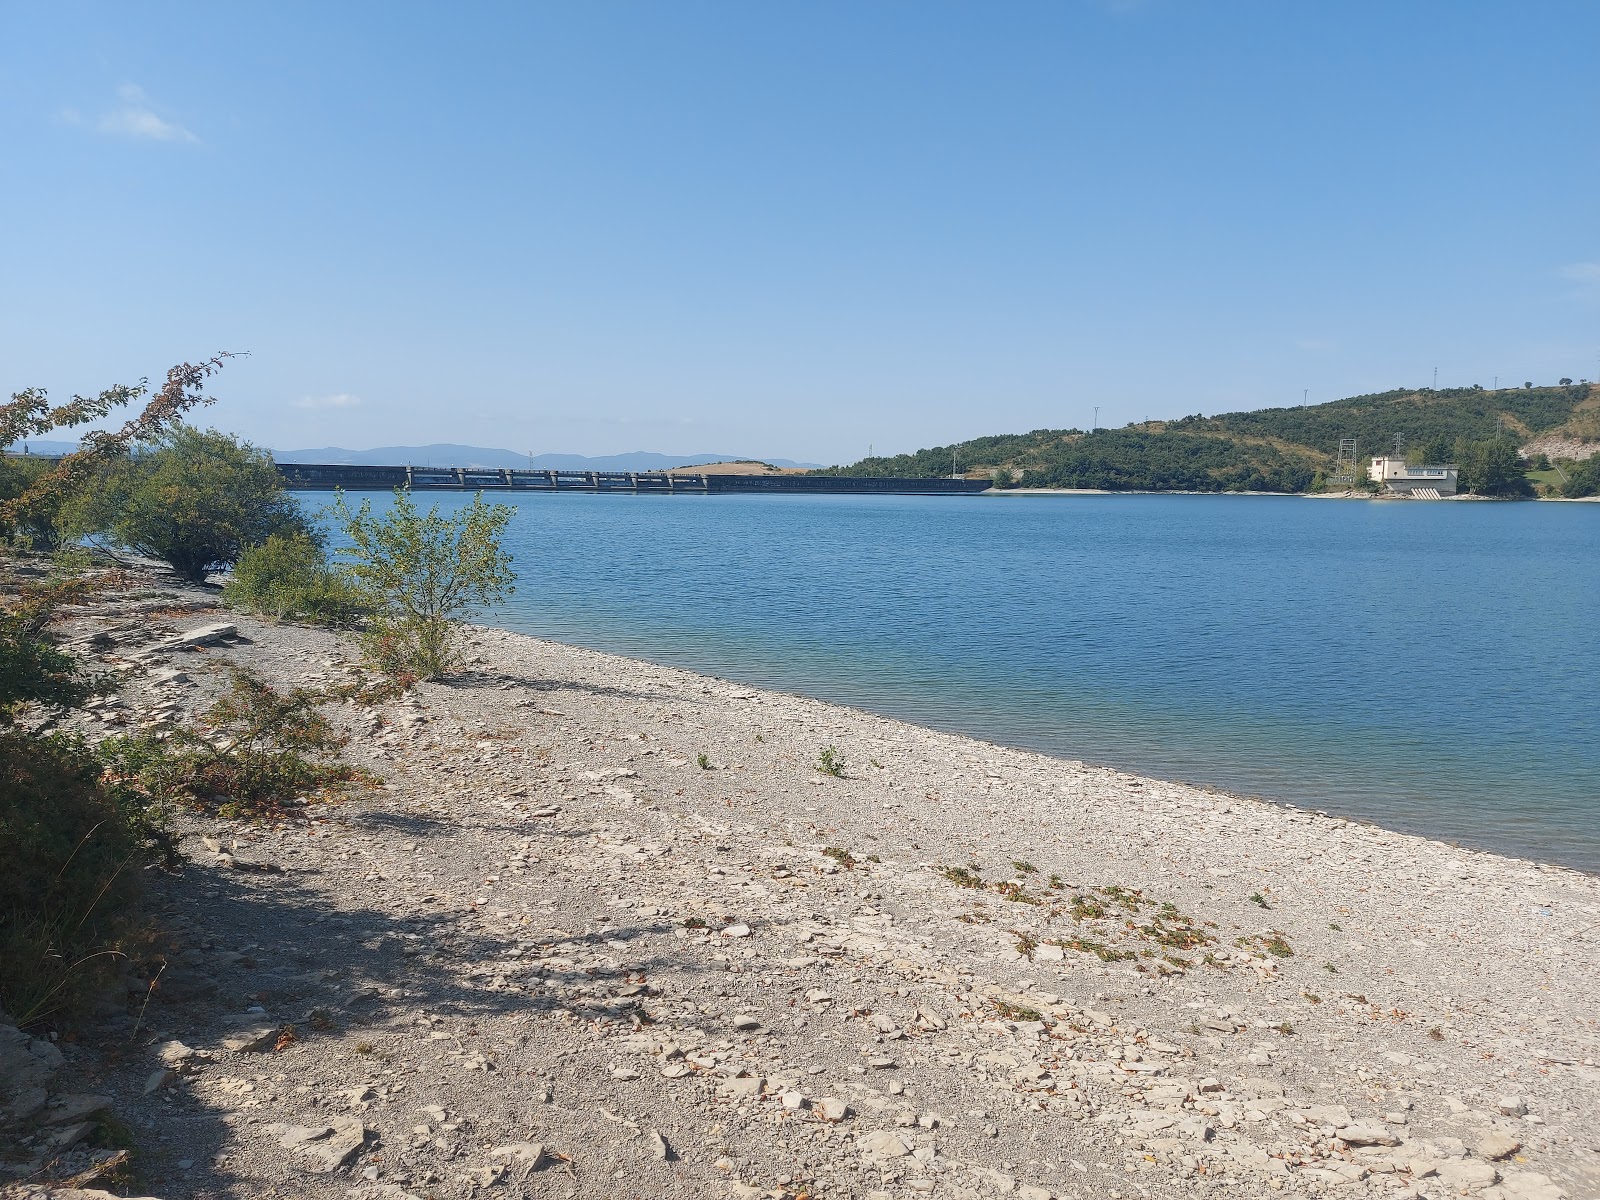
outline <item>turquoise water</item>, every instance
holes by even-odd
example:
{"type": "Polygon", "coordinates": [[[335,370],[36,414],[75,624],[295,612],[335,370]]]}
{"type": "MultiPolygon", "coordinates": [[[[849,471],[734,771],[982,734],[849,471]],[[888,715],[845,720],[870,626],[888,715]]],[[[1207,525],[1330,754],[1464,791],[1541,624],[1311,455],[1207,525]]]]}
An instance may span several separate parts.
{"type": "Polygon", "coordinates": [[[843,703],[998,742],[1315,807],[1465,843],[1600,871],[1600,505],[1367,503],[1263,497],[1123,496],[933,498],[754,496],[646,496],[518,495],[508,537],[521,577],[513,603],[487,619],[515,630],[843,703]]]}

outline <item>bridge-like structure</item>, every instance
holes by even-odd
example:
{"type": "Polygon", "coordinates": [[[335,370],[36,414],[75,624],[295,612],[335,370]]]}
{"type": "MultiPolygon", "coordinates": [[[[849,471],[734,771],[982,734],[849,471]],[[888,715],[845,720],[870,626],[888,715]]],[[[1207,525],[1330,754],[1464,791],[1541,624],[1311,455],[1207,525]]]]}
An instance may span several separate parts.
{"type": "Polygon", "coordinates": [[[395,489],[420,490],[569,492],[649,494],[849,494],[972,495],[990,488],[990,481],[955,478],[878,478],[807,475],[728,475],[705,473],[567,471],[476,467],[435,467],[277,463],[285,488],[300,490],[391,491],[395,489]]]}

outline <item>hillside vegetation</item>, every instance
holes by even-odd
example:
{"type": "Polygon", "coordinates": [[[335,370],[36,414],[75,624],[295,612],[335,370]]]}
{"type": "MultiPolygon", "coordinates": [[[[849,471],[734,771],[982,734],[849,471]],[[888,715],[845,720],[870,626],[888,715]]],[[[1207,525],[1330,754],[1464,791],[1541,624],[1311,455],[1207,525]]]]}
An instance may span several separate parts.
{"type": "MultiPolygon", "coordinates": [[[[1323,487],[1342,438],[1356,438],[1363,468],[1371,455],[1390,452],[1398,434],[1410,450],[1469,463],[1494,455],[1485,447],[1497,444],[1499,456],[1515,455],[1515,445],[1556,437],[1579,443],[1600,442],[1600,389],[1565,382],[1555,387],[1485,390],[1481,388],[1402,390],[1347,398],[1320,405],[1190,417],[1086,433],[1075,429],[1042,429],[1023,434],[989,436],[894,456],[878,456],[816,473],[847,476],[922,477],[961,474],[994,476],[1000,486],[1172,491],[1308,491],[1323,487]]],[[[1489,490],[1506,495],[1525,489],[1520,482],[1514,488],[1498,484],[1489,490]]],[[[1462,486],[1473,487],[1469,469],[1462,486]]]]}

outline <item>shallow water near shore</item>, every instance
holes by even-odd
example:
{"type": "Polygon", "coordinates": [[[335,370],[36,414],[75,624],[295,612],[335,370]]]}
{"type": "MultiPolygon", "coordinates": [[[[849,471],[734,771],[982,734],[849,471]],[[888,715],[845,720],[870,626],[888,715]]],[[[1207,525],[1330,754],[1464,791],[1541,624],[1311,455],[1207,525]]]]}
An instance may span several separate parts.
{"type": "MultiPolygon", "coordinates": [[[[1600,505],[1309,501],[1299,498],[1162,496],[974,497],[516,495],[501,497],[518,509],[506,536],[520,575],[514,600],[485,619],[508,629],[854,706],[987,740],[1313,807],[1497,851],[1600,871],[1600,505]]],[[[467,497],[419,495],[448,509],[467,497]]]]}

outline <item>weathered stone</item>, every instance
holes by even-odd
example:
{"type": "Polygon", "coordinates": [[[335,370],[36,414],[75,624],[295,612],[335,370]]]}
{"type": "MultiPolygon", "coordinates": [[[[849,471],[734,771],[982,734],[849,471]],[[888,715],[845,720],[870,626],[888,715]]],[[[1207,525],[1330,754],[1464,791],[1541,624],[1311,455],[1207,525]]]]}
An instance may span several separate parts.
{"type": "Polygon", "coordinates": [[[233,1052],[256,1052],[268,1050],[275,1044],[279,1030],[277,1026],[267,1025],[256,1025],[241,1029],[223,1038],[222,1045],[226,1050],[233,1052]]]}
{"type": "Polygon", "coordinates": [[[1373,1123],[1362,1122],[1349,1124],[1339,1129],[1338,1136],[1348,1144],[1354,1146],[1395,1146],[1400,1144],[1401,1139],[1395,1131],[1387,1127],[1373,1123]]]}
{"type": "Polygon", "coordinates": [[[845,1101],[836,1097],[824,1097],[815,1102],[815,1108],[827,1122],[840,1122],[850,1115],[851,1109],[845,1101]]]}
{"type": "Polygon", "coordinates": [[[1437,1169],[1438,1176],[1448,1185],[1455,1188],[1480,1188],[1495,1183],[1499,1175],[1497,1169],[1491,1164],[1478,1160],[1462,1159],[1458,1160],[1452,1159],[1440,1162],[1437,1169]]]}
{"type": "Polygon", "coordinates": [[[489,1152],[491,1158],[508,1158],[531,1169],[537,1169],[545,1154],[544,1145],[538,1143],[521,1142],[506,1144],[494,1147],[489,1152]]]}
{"type": "Polygon", "coordinates": [[[1484,1160],[1497,1160],[1509,1156],[1521,1147],[1521,1142],[1516,1138],[1500,1130],[1491,1130],[1478,1139],[1473,1148],[1476,1155],[1484,1160]]]}
{"type": "Polygon", "coordinates": [[[61,1097],[42,1114],[42,1123],[49,1125],[60,1125],[83,1120],[109,1107],[112,1102],[110,1096],[78,1094],[61,1097]]]}
{"type": "Polygon", "coordinates": [[[328,1174],[351,1161],[364,1145],[367,1131],[360,1120],[347,1117],[334,1117],[327,1126],[302,1126],[279,1123],[267,1126],[267,1131],[278,1139],[280,1145],[298,1156],[307,1170],[328,1174]]]}
{"type": "Polygon", "coordinates": [[[892,1159],[904,1157],[911,1153],[911,1149],[901,1137],[889,1131],[876,1131],[859,1138],[858,1145],[864,1155],[878,1159],[892,1159]]]}

